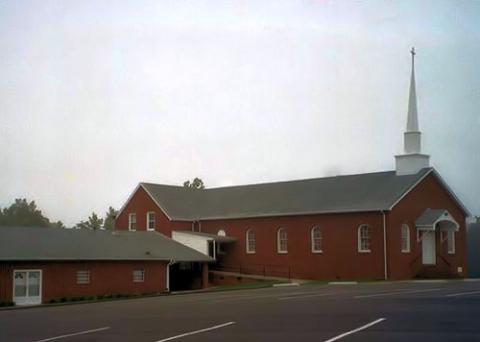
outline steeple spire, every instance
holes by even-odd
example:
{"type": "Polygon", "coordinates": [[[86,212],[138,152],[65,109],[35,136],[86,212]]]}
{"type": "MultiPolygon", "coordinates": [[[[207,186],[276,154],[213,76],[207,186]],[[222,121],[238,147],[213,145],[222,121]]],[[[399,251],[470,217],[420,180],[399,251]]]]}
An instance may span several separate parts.
{"type": "Polygon", "coordinates": [[[404,134],[404,154],[396,156],[396,169],[397,175],[403,175],[416,173],[421,169],[429,166],[429,156],[421,153],[421,132],[419,131],[417,105],[415,78],[415,54],[416,56],[415,48],[410,49],[411,57],[411,64],[412,62],[410,85],[408,107],[407,123],[406,130],[404,134]]]}
{"type": "Polygon", "coordinates": [[[412,61],[410,87],[408,111],[407,127],[406,132],[415,132],[419,131],[418,124],[417,102],[416,98],[415,75],[415,56],[416,52],[414,47],[410,50],[412,61]]]}

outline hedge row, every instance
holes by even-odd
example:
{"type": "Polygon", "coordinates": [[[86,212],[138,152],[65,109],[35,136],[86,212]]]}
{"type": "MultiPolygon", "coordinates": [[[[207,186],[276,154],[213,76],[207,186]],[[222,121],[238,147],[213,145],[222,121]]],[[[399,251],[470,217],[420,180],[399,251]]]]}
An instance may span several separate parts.
{"type": "Polygon", "coordinates": [[[105,295],[91,296],[69,297],[64,297],[57,299],[51,299],[47,302],[50,304],[60,303],[73,302],[89,301],[102,300],[106,300],[126,298],[131,298],[145,296],[153,295],[153,293],[151,294],[144,294],[140,295],[134,294],[113,294],[105,295]]]}
{"type": "Polygon", "coordinates": [[[12,302],[0,302],[0,307],[8,307],[16,305],[12,302]]]}

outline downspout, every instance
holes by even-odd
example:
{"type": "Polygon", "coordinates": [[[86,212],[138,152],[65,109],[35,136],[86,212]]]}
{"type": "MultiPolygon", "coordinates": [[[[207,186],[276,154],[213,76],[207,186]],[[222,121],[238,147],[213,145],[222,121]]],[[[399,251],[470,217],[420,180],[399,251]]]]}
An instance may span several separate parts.
{"type": "Polygon", "coordinates": [[[384,264],[384,280],[388,280],[388,275],[387,256],[387,249],[386,242],[387,244],[386,233],[386,219],[385,212],[386,211],[382,210],[383,220],[383,244],[384,264]]]}
{"type": "Polygon", "coordinates": [[[171,259],[167,265],[166,270],[166,288],[167,292],[170,292],[170,266],[174,264],[176,262],[172,259],[172,261],[171,259]]]}

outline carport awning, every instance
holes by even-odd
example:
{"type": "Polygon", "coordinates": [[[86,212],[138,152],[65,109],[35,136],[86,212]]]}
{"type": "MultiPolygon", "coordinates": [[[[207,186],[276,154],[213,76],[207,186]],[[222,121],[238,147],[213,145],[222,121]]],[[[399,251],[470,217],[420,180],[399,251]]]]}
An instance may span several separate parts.
{"type": "Polygon", "coordinates": [[[207,240],[212,240],[216,242],[224,243],[228,243],[235,242],[236,238],[228,236],[224,236],[200,232],[186,231],[179,231],[179,232],[190,235],[202,237],[206,239],[207,240]]]}
{"type": "Polygon", "coordinates": [[[428,230],[435,231],[437,224],[441,223],[441,229],[453,229],[458,230],[459,225],[446,209],[433,209],[427,208],[422,214],[415,222],[417,229],[424,230],[428,230]]]}

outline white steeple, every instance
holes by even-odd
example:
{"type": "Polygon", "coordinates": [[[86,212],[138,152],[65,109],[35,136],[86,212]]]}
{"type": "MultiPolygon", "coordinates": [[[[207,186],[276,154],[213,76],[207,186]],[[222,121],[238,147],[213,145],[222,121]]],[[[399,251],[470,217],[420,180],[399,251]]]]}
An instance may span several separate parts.
{"type": "Polygon", "coordinates": [[[407,126],[404,135],[404,154],[396,156],[396,171],[397,175],[401,175],[414,174],[423,168],[429,167],[429,156],[421,153],[421,132],[419,131],[415,81],[415,50],[413,47],[410,52],[412,57],[412,65],[409,97],[407,123],[407,126]]]}

